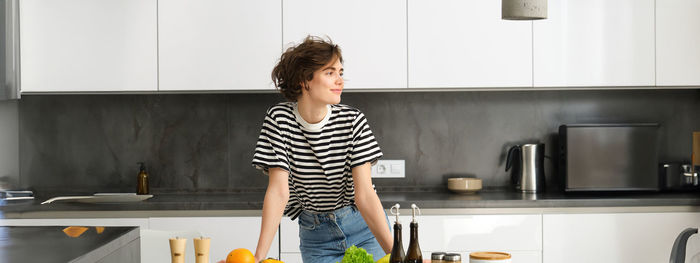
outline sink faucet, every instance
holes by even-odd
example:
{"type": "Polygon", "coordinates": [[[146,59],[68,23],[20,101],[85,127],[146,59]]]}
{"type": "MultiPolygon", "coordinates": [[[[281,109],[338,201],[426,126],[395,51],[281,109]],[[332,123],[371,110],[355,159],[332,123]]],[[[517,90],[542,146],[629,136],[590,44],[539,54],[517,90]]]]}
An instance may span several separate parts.
{"type": "Polygon", "coordinates": [[[687,228],[681,232],[675,240],[672,249],[670,259],[670,263],[684,263],[685,261],[686,249],[686,245],[689,237],[699,232],[697,228],[687,228]]]}

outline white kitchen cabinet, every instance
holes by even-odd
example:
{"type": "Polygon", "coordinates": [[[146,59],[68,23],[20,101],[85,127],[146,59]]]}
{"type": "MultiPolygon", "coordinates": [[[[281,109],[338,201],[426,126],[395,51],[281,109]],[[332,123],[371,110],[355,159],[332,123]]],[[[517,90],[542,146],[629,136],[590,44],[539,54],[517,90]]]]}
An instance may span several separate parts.
{"type": "MultiPolygon", "coordinates": [[[[468,253],[476,251],[501,251],[511,253],[515,262],[536,263],[541,263],[542,239],[542,217],[538,214],[526,215],[425,215],[419,217],[419,243],[425,259],[429,258],[431,252],[440,251],[461,253],[463,257],[468,258],[468,253]]],[[[280,249],[282,258],[285,262],[296,262],[300,257],[298,231],[298,223],[284,216],[281,223],[280,237],[281,243],[280,249]]],[[[410,216],[399,216],[402,224],[402,237],[404,249],[408,248],[410,237],[410,216]]],[[[393,232],[394,217],[390,217],[393,232]]]]}
{"type": "MultiPolygon", "coordinates": [[[[522,214],[520,215],[426,215],[418,217],[419,228],[419,243],[424,256],[436,251],[461,253],[463,257],[463,262],[468,261],[468,253],[478,251],[498,251],[510,253],[514,262],[535,263],[541,263],[542,239],[542,217],[538,214],[522,214]]],[[[402,239],[407,250],[410,237],[411,216],[400,216],[400,221],[402,225],[402,239]]],[[[393,231],[394,218],[390,217],[393,231]]]]}
{"type": "Polygon", "coordinates": [[[289,217],[284,216],[281,220],[280,225],[280,253],[300,253],[299,247],[300,243],[299,236],[299,228],[298,224],[296,220],[292,221],[289,217]]]}
{"type": "Polygon", "coordinates": [[[20,20],[21,92],[94,92],[157,91],[157,0],[94,1],[90,0],[20,0],[20,20]]]}
{"type": "Polygon", "coordinates": [[[654,5],[654,0],[550,0],[548,4],[548,19],[533,21],[534,65],[534,87],[597,86],[655,86],[654,5]]]}
{"type": "Polygon", "coordinates": [[[472,1],[456,0],[413,0],[408,2],[408,62],[409,88],[517,87],[532,87],[532,21],[510,21],[501,19],[501,2],[492,0],[476,0],[472,1]]]}
{"type": "MultiPolygon", "coordinates": [[[[555,214],[543,216],[543,263],[567,262],[572,263],[605,262],[668,262],[674,240],[681,231],[689,227],[700,227],[700,213],[613,213],[609,214],[555,214]]],[[[697,234],[688,239],[686,255],[686,262],[700,262],[700,238],[697,234]]]]}
{"type": "Polygon", "coordinates": [[[286,263],[303,263],[303,259],[300,252],[296,252],[292,253],[281,252],[280,255],[280,260],[286,263]]]}
{"type": "Polygon", "coordinates": [[[695,86],[700,85],[700,47],[700,16],[697,15],[697,11],[700,10],[700,1],[694,0],[656,0],[656,84],[659,86],[695,86]]]}
{"type": "MultiPolygon", "coordinates": [[[[194,257],[193,238],[199,235],[211,238],[210,251],[210,256],[211,262],[216,262],[220,260],[224,260],[230,251],[237,248],[245,248],[254,253],[257,245],[261,223],[261,216],[254,217],[155,217],[149,218],[150,234],[153,238],[144,238],[149,241],[141,241],[155,243],[147,245],[153,249],[142,252],[142,258],[147,260],[142,262],[166,262],[169,258],[169,244],[167,239],[168,233],[171,233],[170,239],[176,235],[184,235],[188,238],[186,246],[186,262],[194,262],[194,257]]],[[[279,239],[277,235],[272,243],[268,256],[277,258],[279,254],[279,239]]]]}
{"type": "Polygon", "coordinates": [[[242,1],[196,0],[169,0],[158,3],[159,48],[159,90],[166,91],[239,90],[273,90],[274,86],[270,77],[271,72],[282,52],[282,0],[242,1]]]}
{"type": "Polygon", "coordinates": [[[407,88],[406,5],[406,0],[389,0],[383,1],[361,0],[354,1],[332,0],[283,0],[283,41],[285,49],[293,43],[298,44],[309,34],[322,37],[330,37],[332,41],[340,46],[343,55],[345,75],[345,87],[349,89],[370,89],[379,88],[388,89],[407,88]]]}

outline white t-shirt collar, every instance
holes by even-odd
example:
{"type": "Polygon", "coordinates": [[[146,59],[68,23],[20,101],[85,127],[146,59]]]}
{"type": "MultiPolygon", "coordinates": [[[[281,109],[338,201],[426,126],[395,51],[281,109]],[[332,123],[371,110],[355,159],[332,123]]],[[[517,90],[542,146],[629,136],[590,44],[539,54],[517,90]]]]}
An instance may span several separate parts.
{"type": "Polygon", "coordinates": [[[299,123],[305,128],[312,131],[319,131],[323,128],[330,118],[331,112],[331,106],[329,103],[327,106],[327,110],[326,114],[322,120],[320,122],[312,124],[303,119],[298,110],[298,103],[294,103],[293,107],[293,111],[296,119],[298,123],[299,123]]]}

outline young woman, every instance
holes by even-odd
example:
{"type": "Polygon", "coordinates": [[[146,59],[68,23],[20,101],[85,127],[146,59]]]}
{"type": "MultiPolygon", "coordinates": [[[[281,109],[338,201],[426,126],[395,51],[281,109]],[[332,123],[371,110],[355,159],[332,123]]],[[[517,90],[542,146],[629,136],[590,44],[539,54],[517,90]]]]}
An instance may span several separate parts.
{"type": "Polygon", "coordinates": [[[256,262],[265,259],[283,214],[299,222],[300,250],[305,263],[319,263],[340,262],[347,248],[353,245],[363,248],[377,260],[391,252],[392,238],[387,217],[371,182],[370,166],[383,155],[362,112],[350,106],[339,104],[344,86],[342,57],[340,48],[332,42],[309,36],[300,44],[285,51],[272,73],[273,81],[288,101],[275,105],[267,111],[256,147],[252,164],[270,177],[264,200],[261,231],[255,254],[256,262]]]}

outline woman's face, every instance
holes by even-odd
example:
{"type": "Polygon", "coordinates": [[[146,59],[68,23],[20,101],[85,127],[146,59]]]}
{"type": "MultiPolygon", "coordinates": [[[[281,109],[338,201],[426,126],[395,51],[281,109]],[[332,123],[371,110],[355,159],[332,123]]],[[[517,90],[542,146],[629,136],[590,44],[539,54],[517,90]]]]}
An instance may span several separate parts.
{"type": "Polygon", "coordinates": [[[339,59],[335,59],[334,61],[324,66],[315,72],[314,72],[312,80],[306,82],[307,89],[302,89],[303,96],[305,96],[313,102],[320,104],[336,104],[340,103],[342,91],[344,87],[343,73],[343,69],[339,59]]]}

